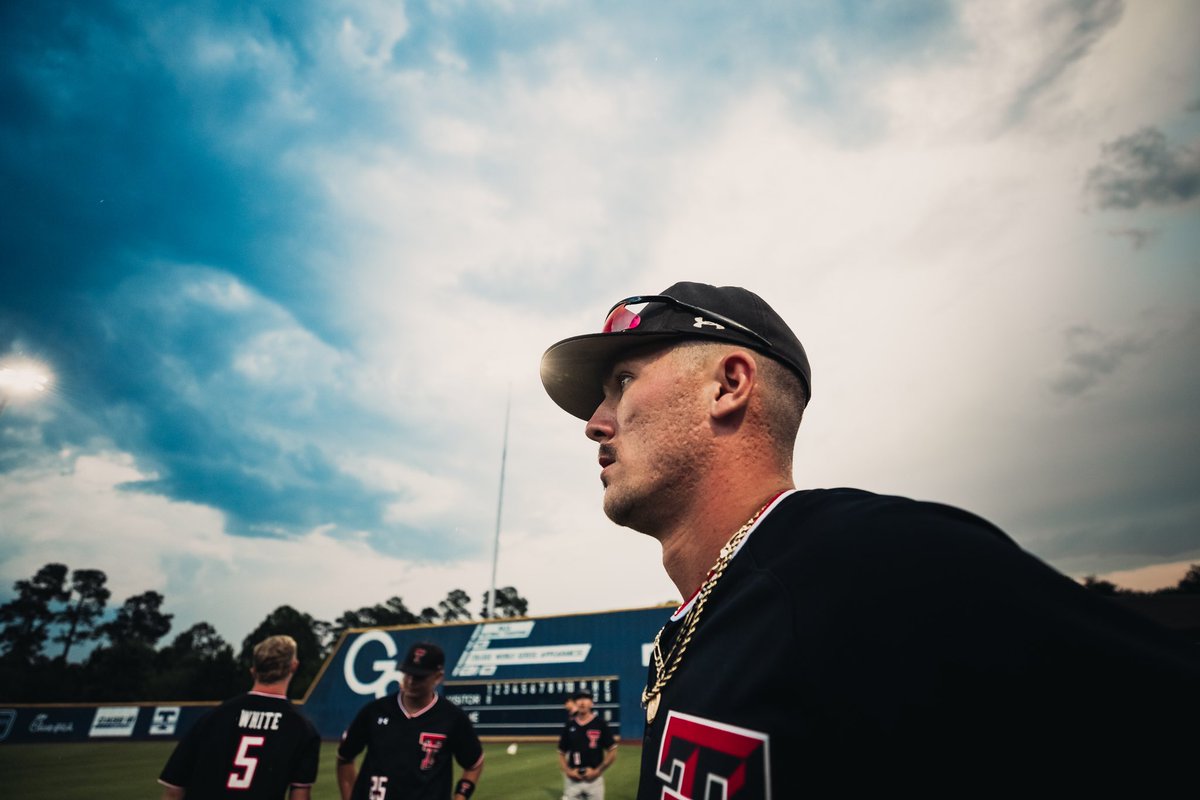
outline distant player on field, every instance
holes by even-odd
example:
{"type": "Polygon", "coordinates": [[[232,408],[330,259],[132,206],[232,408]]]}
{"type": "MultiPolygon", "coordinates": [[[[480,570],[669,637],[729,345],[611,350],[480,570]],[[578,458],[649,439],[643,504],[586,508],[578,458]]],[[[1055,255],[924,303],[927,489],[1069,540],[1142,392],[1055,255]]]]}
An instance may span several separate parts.
{"type": "Polygon", "coordinates": [[[564,709],[566,713],[566,721],[569,722],[574,719],[576,708],[576,694],[573,692],[564,699],[564,709]]]}
{"type": "Polygon", "coordinates": [[[484,758],[482,746],[467,715],[435,691],[444,678],[444,652],[435,643],[416,643],[410,648],[400,668],[401,680],[399,692],[373,701],[362,708],[344,733],[337,752],[337,773],[341,800],[469,800],[482,771],[484,758]],[[465,770],[451,793],[453,774],[452,758],[465,770]],[[356,772],[355,759],[366,748],[361,772],[356,772]]]}
{"type": "Polygon", "coordinates": [[[293,707],[285,693],[298,666],[296,642],[289,636],[277,635],[264,640],[253,648],[253,687],[249,692],[229,700],[197,721],[176,747],[158,779],[164,787],[163,800],[240,797],[245,800],[280,800],[290,789],[289,800],[309,800],[318,769],[320,739],[312,723],[293,707]]]}
{"type": "Polygon", "coordinates": [[[601,774],[615,762],[617,746],[612,733],[603,719],[594,712],[592,694],[582,690],[574,695],[575,705],[574,718],[566,723],[558,744],[560,767],[564,775],[564,787],[563,800],[604,800],[604,780],[601,774]]]}

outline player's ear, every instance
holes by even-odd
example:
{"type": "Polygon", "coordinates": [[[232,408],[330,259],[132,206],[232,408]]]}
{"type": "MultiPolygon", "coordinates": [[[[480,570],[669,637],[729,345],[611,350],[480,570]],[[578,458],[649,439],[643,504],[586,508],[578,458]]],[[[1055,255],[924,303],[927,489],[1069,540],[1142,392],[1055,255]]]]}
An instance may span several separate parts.
{"type": "Polygon", "coordinates": [[[710,403],[710,413],[714,419],[726,420],[743,413],[749,402],[751,391],[757,377],[757,366],[754,356],[744,350],[734,350],[725,354],[715,365],[714,376],[716,378],[717,390],[710,403]]]}
{"type": "Polygon", "coordinates": [[[293,658],[290,665],[289,672],[290,675],[294,675],[298,669],[299,665],[299,661],[297,658],[293,658]]]}

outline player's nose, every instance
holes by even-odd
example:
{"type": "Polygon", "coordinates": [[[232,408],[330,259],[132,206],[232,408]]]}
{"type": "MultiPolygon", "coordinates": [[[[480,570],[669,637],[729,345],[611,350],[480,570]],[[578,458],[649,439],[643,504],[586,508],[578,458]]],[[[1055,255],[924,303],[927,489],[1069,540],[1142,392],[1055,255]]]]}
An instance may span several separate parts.
{"type": "Polygon", "coordinates": [[[612,437],[615,426],[615,418],[607,401],[599,404],[586,424],[585,429],[585,435],[590,439],[597,442],[604,442],[612,437]]]}

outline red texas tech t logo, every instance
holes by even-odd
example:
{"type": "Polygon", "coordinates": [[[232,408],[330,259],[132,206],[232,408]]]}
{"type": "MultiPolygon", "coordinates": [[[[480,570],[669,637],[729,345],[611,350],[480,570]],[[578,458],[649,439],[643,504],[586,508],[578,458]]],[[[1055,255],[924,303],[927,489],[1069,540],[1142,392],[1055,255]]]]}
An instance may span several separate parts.
{"type": "Polygon", "coordinates": [[[769,735],[672,711],[667,716],[656,764],[656,775],[663,784],[661,800],[771,800],[769,768],[769,735]]]}
{"type": "Polygon", "coordinates": [[[434,766],[436,755],[442,748],[447,736],[444,734],[422,732],[419,736],[419,744],[425,754],[420,764],[420,770],[429,770],[434,766]]]}

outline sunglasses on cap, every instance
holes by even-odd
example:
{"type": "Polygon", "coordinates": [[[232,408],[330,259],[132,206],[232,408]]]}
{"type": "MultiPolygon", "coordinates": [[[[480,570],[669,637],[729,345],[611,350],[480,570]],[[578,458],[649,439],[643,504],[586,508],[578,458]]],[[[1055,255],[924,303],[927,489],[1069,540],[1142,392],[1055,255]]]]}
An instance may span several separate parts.
{"type": "Polygon", "coordinates": [[[722,314],[687,303],[665,295],[646,295],[626,298],[615,304],[609,311],[602,329],[601,333],[616,333],[637,328],[642,322],[642,314],[648,306],[659,304],[669,306],[696,315],[694,327],[701,328],[707,325],[719,329],[726,327],[732,328],[751,337],[768,349],[772,348],[771,342],[763,336],[745,325],[722,314]]]}

